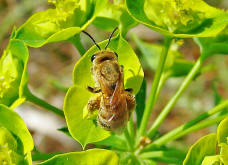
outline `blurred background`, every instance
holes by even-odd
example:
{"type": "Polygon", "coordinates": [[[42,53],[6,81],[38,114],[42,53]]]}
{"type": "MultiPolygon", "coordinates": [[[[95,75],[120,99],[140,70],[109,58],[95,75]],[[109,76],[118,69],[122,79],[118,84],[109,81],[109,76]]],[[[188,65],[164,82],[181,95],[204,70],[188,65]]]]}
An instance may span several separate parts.
{"type": "MultiPolygon", "coordinates": [[[[66,89],[72,84],[72,71],[75,64],[80,57],[76,48],[71,43],[51,43],[37,49],[29,48],[30,56],[28,65],[29,77],[29,86],[35,95],[62,109],[64,97],[66,93],[66,89]]],[[[222,98],[228,98],[228,56],[217,55],[208,59],[205,63],[212,66],[207,72],[200,76],[190,84],[190,86],[185,92],[165,121],[160,129],[162,133],[166,132],[193,118],[199,114],[213,107],[215,103],[215,96],[219,94],[222,98]]],[[[80,145],[63,133],[57,130],[65,126],[65,121],[54,114],[47,111],[33,104],[27,102],[15,109],[25,121],[29,129],[33,136],[37,150],[44,153],[57,152],[67,152],[81,150],[80,145]]],[[[19,27],[34,13],[53,6],[45,0],[0,0],[0,53],[1,55],[8,43],[9,37],[12,30],[13,26],[19,27]]],[[[139,57],[143,60],[142,55],[132,36],[133,33],[144,42],[151,43],[161,44],[163,40],[161,35],[142,25],[138,25],[130,30],[126,37],[136,52],[139,57]]],[[[184,78],[171,78],[166,83],[162,90],[157,104],[155,108],[156,113],[151,116],[150,122],[152,123],[155,117],[173,95],[184,78]]],[[[197,59],[200,54],[198,46],[194,43],[192,39],[183,40],[179,49],[186,59],[193,61],[197,59]]],[[[211,127],[193,133],[175,142],[175,145],[184,150],[188,147],[200,137],[214,130],[216,127],[211,127]]],[[[99,29],[92,25],[86,29],[98,42],[108,38],[109,33],[99,29]]],[[[151,82],[153,78],[154,72],[142,61],[147,82],[147,91],[149,91],[151,86],[151,82]]],[[[228,9],[228,0],[207,0],[206,2],[219,8],[228,9]]],[[[92,45],[91,40],[86,36],[81,34],[82,43],[87,51],[92,45]]]]}

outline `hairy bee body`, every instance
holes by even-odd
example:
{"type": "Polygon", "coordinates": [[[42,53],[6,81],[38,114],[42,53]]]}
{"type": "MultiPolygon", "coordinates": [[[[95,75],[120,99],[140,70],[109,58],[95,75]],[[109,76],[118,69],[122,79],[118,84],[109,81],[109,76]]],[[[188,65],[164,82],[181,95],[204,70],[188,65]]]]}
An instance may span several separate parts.
{"type": "MultiPolygon", "coordinates": [[[[113,52],[104,50],[106,51],[100,51],[95,54],[94,59],[92,56],[93,65],[91,70],[93,75],[93,77],[96,83],[96,89],[100,89],[92,92],[97,93],[96,97],[91,98],[88,103],[88,110],[92,111],[96,109],[99,109],[97,120],[99,125],[103,128],[107,130],[116,131],[121,131],[124,127],[129,119],[131,112],[135,106],[135,99],[133,95],[129,92],[124,90],[123,68],[119,64],[117,60],[117,54],[113,52]]],[[[94,89],[91,86],[90,89],[94,89]]]]}

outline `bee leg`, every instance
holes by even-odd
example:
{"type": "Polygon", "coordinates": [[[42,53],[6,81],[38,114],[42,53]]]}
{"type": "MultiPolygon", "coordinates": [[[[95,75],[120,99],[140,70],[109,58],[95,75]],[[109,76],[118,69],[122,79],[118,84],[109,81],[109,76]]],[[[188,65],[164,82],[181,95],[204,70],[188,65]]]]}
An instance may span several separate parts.
{"type": "Polygon", "coordinates": [[[101,92],[101,89],[96,87],[94,88],[90,86],[87,86],[87,88],[90,92],[94,93],[98,93],[101,92]]]}
{"type": "Polygon", "coordinates": [[[96,95],[90,98],[87,105],[87,109],[91,112],[95,111],[96,110],[100,109],[101,96],[103,95],[99,94],[96,94],[96,95]]]}
{"type": "Polygon", "coordinates": [[[132,114],[131,113],[134,109],[136,105],[136,101],[134,96],[130,93],[126,92],[125,95],[126,95],[127,107],[130,113],[128,114],[132,114]]]}
{"type": "Polygon", "coordinates": [[[128,88],[124,90],[130,93],[134,92],[133,91],[133,89],[132,88],[128,88]]]}

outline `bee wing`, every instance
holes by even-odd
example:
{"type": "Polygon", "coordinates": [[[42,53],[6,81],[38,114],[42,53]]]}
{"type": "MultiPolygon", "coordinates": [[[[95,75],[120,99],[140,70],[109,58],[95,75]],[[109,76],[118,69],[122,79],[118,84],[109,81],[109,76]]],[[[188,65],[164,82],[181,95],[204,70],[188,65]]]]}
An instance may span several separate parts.
{"type": "MultiPolygon", "coordinates": [[[[110,88],[109,89],[109,84],[107,83],[105,82],[107,81],[99,80],[99,83],[101,87],[102,91],[102,92],[107,94],[112,92],[110,88]]],[[[101,79],[103,79],[102,76],[101,79]]]]}
{"type": "Polygon", "coordinates": [[[123,80],[123,76],[121,73],[120,76],[121,74],[120,78],[117,82],[115,89],[111,98],[110,101],[111,108],[114,109],[118,108],[125,109],[126,106],[127,108],[127,105],[126,98],[122,95],[124,90],[123,80]]]}

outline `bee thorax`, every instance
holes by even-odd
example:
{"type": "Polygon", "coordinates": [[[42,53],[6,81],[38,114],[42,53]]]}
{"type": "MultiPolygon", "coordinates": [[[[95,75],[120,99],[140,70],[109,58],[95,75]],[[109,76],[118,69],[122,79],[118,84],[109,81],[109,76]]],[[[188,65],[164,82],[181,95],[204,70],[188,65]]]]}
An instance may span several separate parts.
{"type": "Polygon", "coordinates": [[[103,77],[108,81],[111,83],[112,83],[116,82],[119,78],[119,75],[120,73],[118,69],[118,65],[117,67],[115,63],[104,63],[102,67],[101,68],[101,73],[102,77],[103,77]]]}

